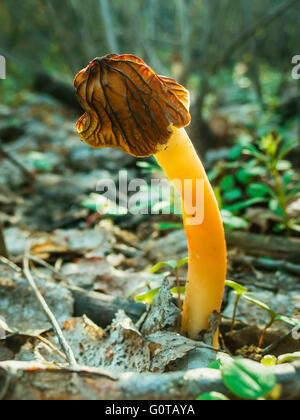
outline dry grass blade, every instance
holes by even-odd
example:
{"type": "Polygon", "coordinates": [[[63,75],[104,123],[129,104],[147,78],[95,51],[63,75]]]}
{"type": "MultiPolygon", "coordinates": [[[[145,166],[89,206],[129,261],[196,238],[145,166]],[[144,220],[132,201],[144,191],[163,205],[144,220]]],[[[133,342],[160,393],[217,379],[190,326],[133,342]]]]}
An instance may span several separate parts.
{"type": "Polygon", "coordinates": [[[67,342],[57,321],[54,315],[47,304],[45,300],[41,294],[31,274],[30,270],[28,253],[26,252],[23,262],[23,270],[26,277],[36,296],[36,297],[51,323],[56,334],[59,340],[61,346],[64,352],[71,367],[76,367],[77,365],[73,352],[71,348],[67,342]]]}

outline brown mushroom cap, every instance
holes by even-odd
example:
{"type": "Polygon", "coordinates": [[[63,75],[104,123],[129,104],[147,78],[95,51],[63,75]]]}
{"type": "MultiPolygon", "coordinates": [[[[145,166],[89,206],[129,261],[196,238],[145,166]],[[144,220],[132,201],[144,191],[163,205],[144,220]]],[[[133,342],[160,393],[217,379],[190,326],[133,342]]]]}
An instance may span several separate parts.
{"type": "Polygon", "coordinates": [[[189,92],[174,80],[163,76],[156,75],[151,68],[140,59],[131,55],[120,55],[112,54],[107,56],[95,59],[75,77],[74,84],[80,104],[86,112],[78,121],[76,127],[82,140],[94,148],[111,147],[118,148],[125,152],[138,157],[146,157],[156,153],[164,148],[172,134],[172,126],[179,128],[187,126],[190,122],[189,105],[189,92]]]}

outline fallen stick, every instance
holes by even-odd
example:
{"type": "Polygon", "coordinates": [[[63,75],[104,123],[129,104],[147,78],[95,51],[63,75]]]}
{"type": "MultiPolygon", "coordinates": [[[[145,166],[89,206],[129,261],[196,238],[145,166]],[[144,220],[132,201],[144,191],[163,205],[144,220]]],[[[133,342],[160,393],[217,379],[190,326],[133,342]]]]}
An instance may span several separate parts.
{"type": "MultiPolygon", "coordinates": [[[[230,398],[231,396],[222,381],[220,371],[212,369],[198,369],[159,374],[153,373],[144,373],[140,374],[132,373],[121,374],[117,377],[110,376],[108,372],[98,369],[93,369],[86,367],[79,367],[75,369],[62,369],[52,364],[33,362],[23,362],[9,361],[0,363],[0,396],[4,400],[192,400],[203,393],[215,391],[223,393],[230,398]]],[[[282,389],[281,400],[298,400],[300,395],[300,361],[295,363],[283,365],[272,368],[282,389]]]]}
{"type": "Polygon", "coordinates": [[[242,257],[236,256],[238,257],[234,257],[234,261],[239,263],[243,263],[250,264],[259,269],[270,271],[279,271],[277,270],[285,271],[292,274],[300,275],[300,265],[298,264],[291,263],[287,261],[281,260],[266,259],[260,258],[256,258],[245,256],[240,256],[242,257]]]}
{"type": "Polygon", "coordinates": [[[269,256],[282,258],[299,261],[300,259],[300,239],[284,238],[286,237],[272,235],[268,236],[243,232],[227,232],[226,235],[227,244],[232,247],[240,248],[244,250],[248,253],[257,256],[269,256]]]}
{"type": "MultiPolygon", "coordinates": [[[[113,296],[91,291],[87,291],[83,289],[73,286],[69,286],[65,277],[49,264],[41,259],[28,255],[27,254],[26,267],[27,269],[23,268],[23,270],[7,258],[0,256],[0,262],[14,271],[18,273],[23,273],[28,280],[28,261],[31,260],[38,263],[47,268],[62,281],[62,286],[66,287],[72,292],[74,299],[74,316],[79,316],[86,315],[94,322],[98,325],[104,328],[109,325],[110,325],[118,310],[124,310],[127,315],[136,323],[143,314],[147,308],[145,304],[128,300],[117,298],[113,296]]],[[[32,282],[32,277],[29,272],[29,277],[32,282]]]]}
{"type": "Polygon", "coordinates": [[[124,310],[127,315],[136,323],[146,310],[146,305],[132,301],[122,299],[96,292],[88,291],[74,287],[68,287],[72,292],[75,302],[75,316],[81,317],[79,316],[85,315],[98,325],[104,328],[109,325],[110,325],[118,310],[124,310]]]}

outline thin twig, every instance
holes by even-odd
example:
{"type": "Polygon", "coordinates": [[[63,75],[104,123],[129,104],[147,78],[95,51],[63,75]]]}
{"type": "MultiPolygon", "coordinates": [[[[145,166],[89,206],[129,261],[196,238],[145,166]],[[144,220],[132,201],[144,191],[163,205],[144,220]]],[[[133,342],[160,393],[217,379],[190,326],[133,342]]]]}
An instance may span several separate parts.
{"type": "Polygon", "coordinates": [[[264,339],[268,330],[270,329],[273,324],[274,324],[275,320],[273,317],[268,323],[264,329],[261,336],[259,341],[258,346],[260,348],[262,347],[264,339]]]}
{"type": "Polygon", "coordinates": [[[265,356],[269,354],[274,350],[283,342],[292,334],[292,331],[290,331],[290,332],[282,336],[277,340],[269,346],[262,352],[262,356],[265,356]]]}
{"type": "Polygon", "coordinates": [[[180,312],[182,309],[181,298],[180,281],[179,277],[178,268],[176,268],[175,271],[176,283],[178,298],[178,305],[180,312]]]}
{"type": "Polygon", "coordinates": [[[32,276],[30,270],[28,253],[26,251],[23,261],[23,267],[24,273],[26,277],[36,296],[36,297],[51,323],[56,334],[59,340],[61,346],[65,353],[69,363],[71,367],[76,367],[77,363],[72,350],[67,342],[57,321],[55,317],[51,311],[36,285],[35,281],[32,276]]]}
{"type": "Polygon", "coordinates": [[[31,255],[28,255],[28,258],[32,261],[42,266],[43,266],[49,270],[62,281],[66,283],[67,283],[67,277],[62,274],[55,268],[51,265],[42,259],[31,255]]]}
{"type": "Polygon", "coordinates": [[[234,305],[234,307],[232,319],[230,335],[231,339],[233,336],[233,332],[235,324],[237,311],[239,301],[241,296],[237,294],[234,305]]]}
{"type": "Polygon", "coordinates": [[[3,256],[0,256],[0,262],[5,265],[12,269],[13,270],[18,273],[21,273],[22,271],[22,269],[13,262],[7,258],[3,256]]]}
{"type": "Polygon", "coordinates": [[[50,341],[40,335],[32,335],[33,338],[36,338],[42,342],[42,343],[51,348],[52,352],[53,351],[63,359],[63,360],[68,361],[67,356],[53,345],[50,341]]]}

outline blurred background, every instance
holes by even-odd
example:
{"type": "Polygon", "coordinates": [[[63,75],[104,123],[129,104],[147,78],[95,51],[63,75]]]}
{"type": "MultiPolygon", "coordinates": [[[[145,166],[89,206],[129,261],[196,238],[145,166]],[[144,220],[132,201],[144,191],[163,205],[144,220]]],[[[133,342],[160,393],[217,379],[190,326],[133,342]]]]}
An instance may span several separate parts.
{"type": "Polygon", "coordinates": [[[231,111],[227,110],[226,115],[238,120],[239,111],[250,110],[261,117],[261,110],[270,111],[297,96],[297,84],[291,79],[292,57],[299,53],[299,20],[300,6],[298,1],[284,0],[255,0],[250,2],[246,0],[171,0],[167,2],[160,0],[87,0],[84,4],[79,0],[70,0],[63,2],[56,0],[30,0],[26,2],[10,0],[2,0],[0,7],[0,54],[6,56],[9,76],[6,82],[0,85],[1,103],[14,102],[23,89],[31,89],[35,82],[36,88],[51,82],[47,79],[42,79],[41,74],[63,80],[70,85],[73,76],[93,58],[113,52],[134,54],[140,56],[159,73],[172,76],[188,87],[192,94],[192,104],[194,140],[199,143],[199,148],[205,148],[223,140],[229,134],[227,120],[223,118],[221,107],[231,105],[231,111]],[[208,126],[205,122],[215,113],[208,126]]]}
{"type": "Polygon", "coordinates": [[[16,219],[15,210],[10,210],[14,219],[9,218],[7,210],[3,212],[2,223],[7,226],[19,220],[32,226],[50,230],[59,225],[63,217],[46,197],[53,211],[45,213],[37,204],[45,200],[45,184],[49,194],[59,198],[59,176],[69,176],[69,182],[76,180],[77,190],[67,192],[62,188],[62,208],[73,218],[88,192],[94,191],[94,171],[105,170],[109,176],[116,176],[119,169],[130,168],[132,175],[149,176],[155,163],[150,160],[138,163],[114,150],[91,151],[86,145],[80,144],[74,128],[77,117],[81,114],[72,85],[73,76],[96,56],[102,56],[113,52],[134,54],[144,59],[156,72],[174,77],[190,90],[192,99],[192,123],[188,129],[196,147],[204,160],[229,229],[245,229],[257,232],[292,232],[297,235],[299,214],[298,204],[299,131],[299,82],[292,77],[292,58],[300,53],[300,5],[298,0],[148,0],[67,0],[29,0],[25,2],[13,0],[2,0],[0,6],[0,52],[7,60],[7,79],[0,81],[0,132],[2,155],[0,170],[2,185],[20,189],[32,174],[38,179],[35,192],[41,182],[44,189],[16,219]],[[43,215],[41,220],[31,223],[32,207],[43,215]],[[276,174],[272,169],[272,160],[276,158],[276,174]]]}

